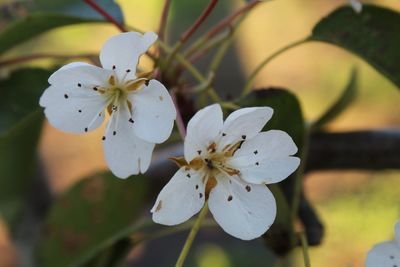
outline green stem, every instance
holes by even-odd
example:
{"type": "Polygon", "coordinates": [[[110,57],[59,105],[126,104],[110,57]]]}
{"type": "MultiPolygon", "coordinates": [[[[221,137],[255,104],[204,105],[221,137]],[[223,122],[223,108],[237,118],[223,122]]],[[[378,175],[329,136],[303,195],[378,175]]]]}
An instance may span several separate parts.
{"type": "Polygon", "coordinates": [[[305,232],[302,232],[298,234],[299,236],[300,242],[301,240],[303,254],[304,262],[305,267],[311,267],[309,255],[308,250],[308,244],[307,239],[304,233],[305,232]]]}
{"type": "MultiPolygon", "coordinates": [[[[176,57],[177,61],[179,61],[199,82],[203,82],[207,79],[197,70],[197,68],[192,65],[188,60],[179,53],[176,53],[176,57]]],[[[173,48],[170,47],[162,41],[158,40],[157,42],[160,47],[168,53],[172,53],[173,48]]]]}
{"type": "Polygon", "coordinates": [[[306,163],[307,156],[308,152],[309,142],[309,135],[310,131],[309,126],[305,125],[304,128],[304,134],[303,145],[300,152],[300,160],[301,158],[300,164],[295,174],[295,180],[293,196],[292,208],[292,212],[291,217],[293,222],[297,217],[297,214],[299,206],[302,187],[302,180],[306,163]]]}
{"type": "Polygon", "coordinates": [[[208,203],[206,202],[204,206],[200,212],[198,217],[190,232],[186,241],[184,245],[177,261],[175,267],[182,267],[187,255],[196,236],[200,228],[202,222],[204,218],[208,211],[208,203]]]}
{"type": "Polygon", "coordinates": [[[263,68],[270,62],[278,56],[290,49],[305,43],[309,41],[309,38],[306,38],[292,43],[280,49],[269,56],[260,63],[253,71],[250,75],[249,78],[246,83],[242,92],[242,97],[250,92],[256,77],[263,68]]]}

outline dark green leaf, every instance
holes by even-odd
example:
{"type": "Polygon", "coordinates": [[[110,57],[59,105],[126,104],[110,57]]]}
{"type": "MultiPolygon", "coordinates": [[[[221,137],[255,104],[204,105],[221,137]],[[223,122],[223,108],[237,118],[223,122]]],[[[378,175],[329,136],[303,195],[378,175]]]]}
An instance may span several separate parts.
{"type": "Polygon", "coordinates": [[[364,59],[400,88],[400,34],[399,30],[400,26],[400,14],[392,10],[381,7],[370,5],[364,5],[361,14],[356,14],[351,7],[343,7],[338,9],[319,22],[314,28],[312,32],[311,40],[330,43],[339,46],[352,52],[364,59]]]}
{"type": "Polygon", "coordinates": [[[304,121],[300,105],[295,95],[284,89],[274,88],[255,90],[241,100],[239,104],[244,107],[259,106],[268,106],[274,108],[274,113],[270,121],[266,125],[263,130],[278,129],[287,132],[293,139],[298,147],[301,148],[303,143],[304,135],[304,121]]]}
{"type": "Polygon", "coordinates": [[[314,129],[318,129],[322,127],[337,117],[355,100],[357,92],[357,70],[353,69],[348,83],[343,91],[341,95],[333,105],[327,109],[323,115],[313,123],[312,128],[314,129]]]}
{"type": "MultiPolygon", "coordinates": [[[[274,108],[274,113],[271,119],[264,128],[263,131],[274,129],[282,130],[288,133],[293,139],[299,149],[298,155],[302,155],[301,151],[303,148],[305,137],[305,125],[300,105],[295,95],[284,89],[273,88],[269,89],[255,90],[245,97],[239,104],[244,107],[261,106],[268,106],[274,108]]],[[[277,206],[283,208],[278,215],[277,223],[273,224],[266,234],[266,241],[278,255],[285,254],[293,248],[293,230],[291,217],[287,211],[292,209],[293,198],[296,185],[296,175],[292,175],[275,186],[271,187],[277,200],[277,206]],[[286,196],[282,197],[281,191],[286,196]]]]}
{"type": "Polygon", "coordinates": [[[36,149],[39,137],[43,119],[43,112],[38,106],[39,97],[41,93],[47,85],[47,79],[50,74],[49,71],[38,69],[24,69],[15,72],[6,80],[0,81],[0,85],[2,96],[0,99],[0,212],[10,226],[13,227],[23,206],[31,181],[32,169],[35,161],[36,149]]]}
{"type": "Polygon", "coordinates": [[[31,14],[24,18],[18,20],[12,23],[5,29],[0,33],[0,54],[1,54],[14,47],[17,45],[22,43],[45,32],[55,28],[70,25],[81,23],[90,22],[96,22],[95,20],[89,19],[84,19],[70,16],[66,15],[48,14],[31,14]]]}
{"type": "MultiPolygon", "coordinates": [[[[135,227],[140,227],[141,223],[133,223],[139,213],[146,195],[147,179],[143,176],[138,176],[125,180],[119,179],[108,173],[103,173],[83,180],[76,185],[60,198],[53,207],[46,223],[46,231],[39,250],[40,266],[48,267],[81,266],[92,262],[99,253],[112,251],[111,245],[122,240],[134,232],[135,227]]],[[[105,262],[117,260],[113,254],[106,258],[105,262]]]]}
{"type": "Polygon", "coordinates": [[[1,93],[0,104],[0,137],[5,135],[17,124],[33,112],[39,109],[39,99],[42,93],[48,86],[47,78],[51,75],[50,71],[39,69],[21,69],[12,73],[9,78],[0,82],[1,93]]]}
{"type": "MultiPolygon", "coordinates": [[[[37,0],[32,3],[31,10],[35,12],[43,12],[69,16],[76,17],[87,20],[104,20],[103,16],[96,11],[88,5],[82,0],[56,0],[58,1],[50,0],[37,0]]],[[[96,0],[95,2],[117,21],[123,24],[124,22],[122,11],[118,4],[111,0],[96,0]]]]}

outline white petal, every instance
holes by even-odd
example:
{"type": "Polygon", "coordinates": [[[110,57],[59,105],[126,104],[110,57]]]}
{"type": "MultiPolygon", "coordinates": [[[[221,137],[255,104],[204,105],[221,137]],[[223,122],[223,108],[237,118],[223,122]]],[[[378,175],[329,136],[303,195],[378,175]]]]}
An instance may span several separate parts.
{"type": "Polygon", "coordinates": [[[275,219],[276,215],[276,203],[273,195],[265,185],[258,185],[246,183],[236,178],[218,175],[217,180],[218,182],[215,188],[211,190],[209,198],[209,206],[210,210],[218,224],[229,234],[235,237],[245,240],[250,240],[259,237],[267,231],[275,219]]]}
{"type": "Polygon", "coordinates": [[[120,178],[127,178],[128,176],[140,173],[144,173],[148,168],[151,160],[152,152],[154,148],[154,143],[150,143],[141,139],[135,135],[133,130],[134,124],[131,119],[131,115],[127,106],[119,106],[117,111],[114,114],[108,123],[105,136],[103,142],[105,153],[105,157],[109,167],[113,174],[120,178]]]}
{"type": "Polygon", "coordinates": [[[185,160],[189,162],[200,154],[204,152],[208,145],[216,141],[221,131],[223,123],[223,116],[221,108],[219,104],[213,104],[202,109],[197,112],[192,118],[189,122],[187,126],[187,132],[184,143],[184,152],[185,160]]]}
{"type": "Polygon", "coordinates": [[[400,266],[400,248],[397,243],[393,241],[386,242],[380,243],[376,245],[368,252],[366,260],[366,267],[389,267],[400,266]]]}
{"type": "Polygon", "coordinates": [[[358,0],[349,0],[349,2],[352,7],[356,13],[360,14],[362,11],[362,7],[363,7],[361,2],[358,0]]]}
{"type": "Polygon", "coordinates": [[[223,149],[226,145],[235,143],[241,140],[249,139],[253,137],[260,132],[269,119],[271,118],[273,113],[273,109],[268,107],[251,107],[249,108],[243,108],[236,111],[230,114],[225,121],[223,127],[221,139],[218,144],[219,149],[223,149]]]}
{"type": "Polygon", "coordinates": [[[267,183],[267,184],[279,182],[286,178],[296,170],[300,163],[300,159],[296,157],[290,156],[295,154],[298,150],[292,139],[286,132],[278,130],[271,130],[266,132],[262,132],[253,138],[244,142],[243,143],[240,149],[237,150],[233,157],[229,159],[228,164],[235,169],[240,171],[241,178],[249,182],[258,184],[263,183],[267,183]]]}
{"type": "Polygon", "coordinates": [[[133,118],[135,122],[135,126],[134,128],[135,134],[145,141],[156,143],[163,143],[171,134],[176,116],[176,111],[172,99],[167,90],[161,83],[156,80],[151,80],[147,86],[142,86],[142,88],[137,91],[130,94],[129,97],[133,105],[133,118]]]}
{"type": "Polygon", "coordinates": [[[126,75],[129,80],[135,78],[136,67],[140,56],[146,52],[149,48],[157,39],[157,35],[152,32],[148,32],[143,35],[137,32],[127,32],[125,33],[121,33],[112,37],[106,41],[101,50],[100,55],[100,60],[103,67],[112,71],[114,65],[115,67],[115,71],[120,79],[126,75]],[[127,70],[131,70],[127,76],[127,70]]]}
{"type": "Polygon", "coordinates": [[[51,125],[63,131],[75,133],[80,133],[92,130],[100,126],[104,119],[104,115],[103,111],[107,104],[107,100],[103,96],[93,89],[96,86],[103,86],[105,80],[110,72],[106,70],[84,63],[77,62],[66,65],[51,75],[49,79],[50,87],[46,89],[40,99],[39,104],[45,108],[45,114],[51,125]]]}
{"type": "MultiPolygon", "coordinates": [[[[66,88],[77,88],[78,82],[82,85],[81,89],[93,89],[92,86],[105,86],[108,84],[108,80],[110,76],[113,72],[105,69],[82,62],[74,62],[66,65],[62,67],[55,72],[49,77],[48,81],[51,85],[55,85],[60,87],[63,86],[66,88]]],[[[93,94],[99,94],[92,90],[87,90],[93,94]]]]}
{"type": "Polygon", "coordinates": [[[163,189],[158,196],[154,206],[151,211],[153,214],[152,218],[154,222],[166,225],[175,225],[184,222],[189,219],[203,207],[205,200],[205,189],[202,180],[203,177],[201,172],[191,170],[187,170],[183,167],[177,172],[163,189]]]}

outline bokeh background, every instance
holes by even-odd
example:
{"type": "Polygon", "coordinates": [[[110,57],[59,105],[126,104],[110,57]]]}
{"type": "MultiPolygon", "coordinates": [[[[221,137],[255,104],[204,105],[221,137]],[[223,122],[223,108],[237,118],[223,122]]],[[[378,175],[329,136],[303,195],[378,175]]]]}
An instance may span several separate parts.
{"type": "MultiPolygon", "coordinates": [[[[305,178],[306,193],[323,221],[326,229],[323,245],[310,249],[312,266],[325,266],[329,267],[346,266],[363,267],[366,253],[375,243],[393,238],[393,225],[400,217],[400,202],[399,171],[365,172],[313,172],[305,178]]],[[[353,65],[360,69],[359,95],[354,104],[328,127],[333,131],[346,131],[364,129],[400,127],[400,114],[399,110],[400,96],[396,87],[371,67],[355,56],[334,46],[312,42],[293,49],[276,59],[261,72],[256,81],[256,87],[278,86],[290,89],[299,98],[306,118],[310,120],[318,117],[340,94],[347,82],[353,65]]],[[[217,89],[224,95],[233,94],[242,88],[243,80],[262,59],[285,45],[309,35],[312,28],[320,19],[339,6],[348,3],[343,0],[281,0],[277,0],[257,6],[244,22],[237,33],[234,45],[217,74],[217,89]]],[[[94,172],[106,169],[101,143],[102,129],[83,135],[74,135],[63,133],[45,123],[40,146],[40,156],[54,195],[59,195],[80,179],[94,172]]],[[[7,56],[44,52],[65,53],[97,53],[106,39],[119,32],[113,26],[98,25],[68,26],[53,31],[14,49],[7,56]]],[[[218,235],[219,241],[211,242],[216,238],[205,231],[209,239],[200,237],[190,260],[198,267],[230,267],[237,261],[237,251],[243,250],[243,257],[253,257],[254,266],[266,266],[262,244],[250,245],[235,242],[224,234],[218,235]]],[[[120,0],[126,23],[145,31],[157,31],[163,0],[146,1],[120,0]]],[[[186,28],[208,2],[204,0],[191,1],[173,0],[170,16],[169,41],[173,42],[179,32],[186,28]]],[[[217,8],[210,18],[208,25],[241,6],[243,1],[221,0],[217,8]]],[[[13,255],[6,229],[3,225],[0,239],[0,266],[7,266],[6,260],[12,261],[13,255]]],[[[400,2],[396,0],[364,1],[377,4],[400,11],[400,2]]],[[[148,247],[144,245],[135,249],[131,256],[140,258],[148,247]]],[[[54,63],[47,60],[28,63],[32,65],[47,66],[54,63]]],[[[158,253],[163,249],[156,244],[152,253],[158,253]]],[[[145,69],[149,62],[144,60],[140,63],[145,69]]],[[[170,177],[160,177],[166,183],[170,177]]],[[[303,264],[299,253],[299,267],[303,264]]],[[[178,250],[182,243],[177,242],[178,250]]],[[[171,250],[173,259],[176,253],[171,250]]]]}

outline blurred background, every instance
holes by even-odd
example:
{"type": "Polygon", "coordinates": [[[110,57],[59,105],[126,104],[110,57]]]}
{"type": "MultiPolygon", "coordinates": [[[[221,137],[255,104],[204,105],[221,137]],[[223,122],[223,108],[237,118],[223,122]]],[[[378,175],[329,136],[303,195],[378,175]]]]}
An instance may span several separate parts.
{"type": "MultiPolygon", "coordinates": [[[[310,120],[316,118],[338,97],[348,81],[351,69],[356,65],[359,69],[359,95],[354,104],[342,115],[328,126],[331,131],[347,131],[360,129],[391,128],[400,126],[400,114],[399,109],[400,97],[397,87],[359,58],[337,47],[320,43],[308,43],[293,49],[276,59],[261,72],[256,81],[256,87],[278,86],[290,89],[300,100],[305,117],[310,120]]],[[[321,172],[308,174],[305,180],[306,194],[314,205],[325,226],[326,232],[322,245],[310,250],[312,266],[345,267],[349,266],[358,267],[364,266],[364,260],[367,252],[375,243],[393,238],[393,226],[400,217],[400,187],[396,186],[400,180],[400,171],[368,172],[353,172],[321,172]]],[[[267,56],[285,45],[309,35],[312,28],[320,19],[341,5],[347,4],[346,0],[306,0],[296,1],[282,0],[262,4],[255,8],[238,30],[233,47],[218,72],[216,86],[222,96],[233,95],[241,89],[245,77],[267,56]]],[[[102,129],[83,135],[72,135],[58,131],[46,122],[40,143],[40,158],[52,192],[56,196],[61,194],[81,178],[98,171],[106,170],[101,143],[102,129]]],[[[223,233],[221,229],[203,230],[191,255],[190,261],[193,266],[206,267],[253,266],[272,266],[264,262],[272,255],[267,255],[262,243],[257,241],[247,243],[236,240],[223,233]]],[[[82,53],[97,53],[106,39],[119,32],[114,26],[96,25],[80,25],[54,30],[7,53],[6,56],[37,53],[67,51],[67,54],[82,53]]],[[[144,1],[119,0],[127,24],[145,31],[157,31],[163,0],[144,1]]],[[[174,42],[179,33],[190,25],[208,1],[204,0],[193,1],[173,0],[168,31],[170,44],[174,42]]],[[[140,266],[149,260],[149,252],[168,258],[175,259],[185,237],[185,233],[168,240],[171,251],[165,251],[165,240],[139,246],[131,253],[132,262],[140,266]]],[[[6,227],[0,225],[0,267],[8,266],[7,261],[13,262],[13,255],[6,227]]],[[[202,29],[238,8],[244,1],[221,0],[216,9],[202,29]]],[[[400,4],[398,0],[366,1],[388,7],[400,12],[400,4]]],[[[37,66],[47,66],[52,63],[48,59],[28,63],[37,66]]],[[[146,68],[149,62],[144,60],[140,63],[146,68]]],[[[159,177],[166,183],[170,177],[159,177]]],[[[303,266],[301,253],[298,266],[303,266]]]]}

